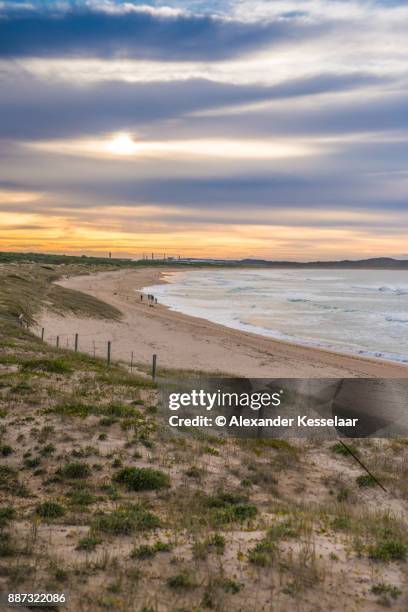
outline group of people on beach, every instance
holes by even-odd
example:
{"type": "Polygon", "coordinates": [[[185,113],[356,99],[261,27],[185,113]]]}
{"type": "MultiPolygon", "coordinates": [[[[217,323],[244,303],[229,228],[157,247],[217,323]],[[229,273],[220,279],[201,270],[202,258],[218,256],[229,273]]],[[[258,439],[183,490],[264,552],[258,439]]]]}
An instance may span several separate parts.
{"type": "MultiPolygon", "coordinates": [[[[158,303],[157,298],[152,294],[147,294],[147,298],[149,307],[153,307],[154,305],[158,303]]],[[[142,292],[140,295],[140,301],[143,302],[144,296],[144,295],[142,292]]]]}

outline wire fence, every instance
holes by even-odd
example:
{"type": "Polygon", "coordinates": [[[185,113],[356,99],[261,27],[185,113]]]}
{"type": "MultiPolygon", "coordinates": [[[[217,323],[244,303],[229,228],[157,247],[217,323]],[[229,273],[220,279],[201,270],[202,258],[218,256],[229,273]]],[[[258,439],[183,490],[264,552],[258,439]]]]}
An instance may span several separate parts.
{"type": "MultiPolygon", "coordinates": [[[[46,329],[42,326],[40,335],[42,341],[59,348],[89,354],[96,358],[104,358],[109,366],[112,362],[113,348],[113,340],[101,340],[95,339],[95,333],[84,334],[74,333],[46,334],[46,329]],[[79,342],[85,338],[88,339],[85,346],[79,342]]],[[[157,370],[157,355],[153,353],[151,363],[151,377],[155,381],[157,370]]],[[[128,364],[131,374],[136,367],[135,352],[131,351],[129,357],[128,364]]]]}

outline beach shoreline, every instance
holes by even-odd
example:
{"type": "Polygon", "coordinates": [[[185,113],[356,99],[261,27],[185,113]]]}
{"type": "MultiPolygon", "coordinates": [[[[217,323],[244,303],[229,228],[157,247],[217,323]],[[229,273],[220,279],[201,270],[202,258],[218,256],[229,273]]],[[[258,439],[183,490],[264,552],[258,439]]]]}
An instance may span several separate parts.
{"type": "Polygon", "coordinates": [[[200,318],[174,311],[161,304],[149,307],[146,297],[140,301],[140,291],[145,287],[166,283],[165,274],[190,268],[156,267],[141,268],[76,276],[63,279],[58,283],[64,287],[88,293],[118,308],[124,314],[121,321],[81,318],[71,315],[60,315],[44,309],[37,318],[36,334],[44,326],[46,340],[59,335],[61,339],[61,346],[70,348],[73,336],[78,332],[80,351],[103,356],[108,339],[112,342],[112,358],[129,362],[132,351],[135,363],[150,363],[152,354],[157,354],[159,366],[170,368],[203,371],[233,376],[254,377],[336,378],[359,377],[407,378],[408,366],[394,362],[303,345],[231,328],[200,318]]]}

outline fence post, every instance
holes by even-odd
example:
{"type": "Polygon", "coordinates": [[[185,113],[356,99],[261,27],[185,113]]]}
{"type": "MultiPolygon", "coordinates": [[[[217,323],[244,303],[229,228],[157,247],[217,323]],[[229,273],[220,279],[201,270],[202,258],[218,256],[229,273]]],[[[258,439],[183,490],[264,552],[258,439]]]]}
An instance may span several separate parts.
{"type": "Polygon", "coordinates": [[[58,349],[59,345],[59,337],[57,334],[56,339],[56,346],[58,349]]]}
{"type": "Polygon", "coordinates": [[[156,377],[156,373],[157,355],[155,354],[153,354],[152,363],[152,380],[154,381],[156,377]]]}
{"type": "Polygon", "coordinates": [[[79,351],[78,350],[78,333],[76,333],[75,336],[75,352],[79,351]]]}
{"type": "Polygon", "coordinates": [[[110,365],[111,359],[111,341],[108,341],[107,346],[107,364],[110,365]]]}
{"type": "Polygon", "coordinates": [[[45,328],[43,327],[42,326],[41,333],[41,339],[43,342],[44,338],[45,328]]]}
{"type": "Polygon", "coordinates": [[[130,368],[132,374],[133,364],[133,350],[131,353],[131,359],[130,368]]]}

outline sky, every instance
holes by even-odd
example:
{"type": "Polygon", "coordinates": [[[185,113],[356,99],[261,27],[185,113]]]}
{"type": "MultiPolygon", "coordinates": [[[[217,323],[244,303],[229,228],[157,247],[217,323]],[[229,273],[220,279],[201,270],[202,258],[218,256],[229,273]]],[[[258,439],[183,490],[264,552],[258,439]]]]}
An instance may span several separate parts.
{"type": "Polygon", "coordinates": [[[408,2],[394,0],[257,0],[57,1],[26,0],[0,3],[0,250],[23,251],[141,257],[143,253],[187,257],[261,258],[293,260],[349,259],[383,256],[408,258],[408,2]]]}

